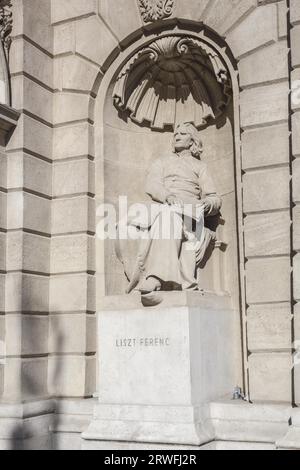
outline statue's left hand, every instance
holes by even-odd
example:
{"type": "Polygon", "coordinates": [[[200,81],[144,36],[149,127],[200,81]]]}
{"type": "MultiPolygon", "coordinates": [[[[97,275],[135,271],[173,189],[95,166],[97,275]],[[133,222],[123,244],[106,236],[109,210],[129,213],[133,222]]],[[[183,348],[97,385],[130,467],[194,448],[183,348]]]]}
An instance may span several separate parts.
{"type": "Polygon", "coordinates": [[[207,199],[206,198],[201,201],[204,207],[205,214],[206,213],[207,213],[211,211],[211,202],[207,199]]]}

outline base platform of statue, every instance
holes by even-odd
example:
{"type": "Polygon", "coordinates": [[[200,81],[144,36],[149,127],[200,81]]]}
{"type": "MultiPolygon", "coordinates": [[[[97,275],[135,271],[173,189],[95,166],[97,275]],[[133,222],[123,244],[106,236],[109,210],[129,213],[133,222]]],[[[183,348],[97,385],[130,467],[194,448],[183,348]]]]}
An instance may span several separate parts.
{"type": "Polygon", "coordinates": [[[233,335],[233,313],[231,309],[229,297],[187,291],[158,293],[144,298],[142,304],[140,295],[136,294],[106,298],[104,308],[98,315],[98,332],[99,402],[95,409],[94,418],[87,430],[83,435],[83,439],[93,442],[93,448],[97,447],[97,441],[118,441],[174,444],[198,446],[213,439],[207,404],[211,401],[230,394],[235,386],[232,361],[233,335]]]}

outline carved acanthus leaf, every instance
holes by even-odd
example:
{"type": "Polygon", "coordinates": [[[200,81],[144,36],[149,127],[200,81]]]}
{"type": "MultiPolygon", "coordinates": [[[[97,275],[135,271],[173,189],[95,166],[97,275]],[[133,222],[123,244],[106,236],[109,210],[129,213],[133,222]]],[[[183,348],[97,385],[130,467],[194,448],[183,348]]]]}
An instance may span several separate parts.
{"type": "Polygon", "coordinates": [[[166,36],[151,43],[146,47],[138,51],[124,66],[117,79],[113,94],[114,101],[117,108],[128,113],[133,121],[140,124],[148,123],[152,129],[162,129],[166,126],[174,128],[177,124],[183,121],[193,122],[197,127],[205,126],[220,115],[228,103],[231,95],[231,84],[227,69],[217,52],[204,42],[190,37],[174,36],[166,36]]]}
{"type": "Polygon", "coordinates": [[[145,23],[152,22],[170,17],[173,11],[174,0],[138,0],[141,12],[141,15],[145,23]]]}
{"type": "Polygon", "coordinates": [[[11,43],[11,36],[13,20],[12,17],[11,5],[11,0],[0,0],[0,37],[7,59],[11,43]]]}

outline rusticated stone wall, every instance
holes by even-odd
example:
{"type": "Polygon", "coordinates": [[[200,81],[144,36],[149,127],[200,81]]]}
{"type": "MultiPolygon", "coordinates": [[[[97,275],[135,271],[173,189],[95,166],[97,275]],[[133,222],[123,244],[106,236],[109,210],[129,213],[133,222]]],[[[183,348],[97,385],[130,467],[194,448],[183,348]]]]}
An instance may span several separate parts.
{"type": "MultiPolygon", "coordinates": [[[[300,397],[300,369],[293,369],[291,345],[294,339],[300,338],[299,307],[295,300],[300,301],[299,203],[299,108],[288,96],[292,83],[299,78],[299,49],[300,13],[298,0],[263,1],[249,0],[176,0],[171,14],[159,23],[144,22],[136,0],[14,0],[14,24],[11,63],[13,107],[22,112],[18,126],[8,145],[10,176],[7,181],[7,240],[5,285],[6,297],[2,312],[5,316],[7,342],[14,342],[10,337],[17,321],[20,334],[17,349],[7,355],[5,397],[11,397],[15,388],[12,377],[19,377],[31,385],[37,396],[54,395],[68,397],[91,396],[95,389],[95,347],[96,277],[101,275],[95,255],[95,197],[97,193],[95,175],[94,109],[99,83],[114,59],[130,45],[162,27],[183,31],[201,29],[201,23],[215,31],[228,45],[227,54],[237,62],[240,88],[241,172],[236,175],[240,208],[243,218],[240,241],[244,243],[245,259],[241,259],[242,282],[243,336],[247,390],[252,401],[276,401],[290,403],[294,396],[298,404],[300,397]]],[[[30,396],[30,387],[20,385],[17,398],[30,396]]]]}

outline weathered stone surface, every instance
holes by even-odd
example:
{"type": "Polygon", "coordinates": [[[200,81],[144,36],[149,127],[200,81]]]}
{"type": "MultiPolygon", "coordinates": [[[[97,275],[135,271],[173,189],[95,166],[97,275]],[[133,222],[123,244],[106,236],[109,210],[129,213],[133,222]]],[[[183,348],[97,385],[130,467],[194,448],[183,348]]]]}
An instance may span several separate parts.
{"type": "Polygon", "coordinates": [[[292,117],[292,136],[293,154],[295,156],[300,156],[300,112],[296,112],[292,117]]]}
{"type": "Polygon", "coordinates": [[[241,92],[241,119],[242,127],[245,127],[270,123],[278,121],[287,120],[288,116],[288,99],[289,87],[288,82],[282,82],[284,83],[273,84],[245,90],[241,92]]]}
{"type": "Polygon", "coordinates": [[[12,42],[10,57],[10,67],[11,73],[18,74],[22,73],[23,71],[32,76],[47,86],[53,89],[53,64],[51,58],[46,54],[26,40],[18,38],[12,42]]]}
{"type": "Polygon", "coordinates": [[[95,271],[95,262],[94,241],[93,237],[86,235],[69,235],[67,236],[53,237],[51,240],[51,273],[75,272],[88,271],[95,271]]]}
{"type": "Polygon", "coordinates": [[[64,92],[60,93],[56,93],[54,96],[54,103],[53,122],[55,125],[62,124],[75,121],[86,120],[89,118],[89,111],[88,107],[90,99],[88,95],[76,93],[68,92],[70,93],[64,92]]]}
{"type": "Polygon", "coordinates": [[[290,354],[286,353],[259,353],[257,354],[252,354],[249,358],[249,372],[251,401],[256,402],[270,402],[270,401],[291,403],[291,377],[292,359],[290,354]]]}
{"type": "Polygon", "coordinates": [[[118,43],[115,38],[99,17],[94,16],[76,23],[76,52],[95,63],[99,65],[103,65],[108,57],[117,46],[118,48],[118,43]],[[92,43],[94,47],[90,47],[92,43]]]}
{"type": "Polygon", "coordinates": [[[25,115],[21,115],[18,125],[7,146],[8,151],[24,149],[24,151],[28,150],[44,158],[51,159],[52,153],[52,131],[51,127],[45,125],[25,115]]]}
{"type": "MultiPolygon", "coordinates": [[[[23,269],[26,271],[31,271],[39,273],[49,273],[50,263],[50,238],[27,233],[23,233],[23,269]]],[[[8,248],[10,245],[8,241],[8,248]]]]}
{"type": "Polygon", "coordinates": [[[140,13],[136,0],[118,0],[113,8],[110,0],[98,0],[99,6],[99,14],[104,20],[111,28],[114,33],[119,39],[121,41],[134,32],[139,28],[141,28],[142,24],[140,13]],[[130,15],[126,15],[126,21],[124,21],[124,11],[130,11],[130,15]]]}
{"type": "Polygon", "coordinates": [[[290,301],[290,274],[291,270],[290,265],[290,259],[285,257],[279,258],[266,258],[249,260],[246,264],[246,291],[248,304],[271,302],[281,302],[290,301]]]}
{"type": "Polygon", "coordinates": [[[2,153],[0,148],[0,187],[3,188],[7,188],[7,160],[6,155],[3,151],[2,153]]]}
{"type": "Polygon", "coordinates": [[[294,249],[300,251],[300,204],[298,204],[294,207],[293,212],[293,239],[294,249]]]}
{"type": "Polygon", "coordinates": [[[291,75],[292,83],[291,104],[292,109],[296,111],[296,110],[300,110],[300,68],[295,68],[297,69],[292,70],[291,75]]]}
{"type": "Polygon", "coordinates": [[[33,275],[18,273],[8,273],[6,279],[6,301],[5,310],[8,312],[34,312],[43,313],[48,311],[49,283],[49,279],[44,276],[33,275]]]}
{"type": "MultiPolygon", "coordinates": [[[[294,346],[295,352],[293,357],[294,361],[294,369],[295,389],[295,401],[298,406],[300,403],[300,304],[298,301],[294,307],[294,346]]],[[[297,424],[299,427],[299,419],[297,416],[297,424]]]]}
{"type": "MultiPolygon", "coordinates": [[[[299,407],[300,401],[300,364],[298,363],[299,359],[300,358],[298,356],[298,360],[294,370],[295,370],[294,374],[295,386],[295,402],[299,407]]],[[[298,431],[298,437],[300,433],[298,431]]],[[[298,446],[298,442],[299,442],[298,440],[297,444],[298,446]]],[[[298,355],[299,356],[299,352],[298,355]]]]}
{"type": "Polygon", "coordinates": [[[53,195],[54,197],[77,194],[88,193],[94,193],[94,163],[85,158],[86,159],[60,163],[56,163],[53,167],[53,195]]]}
{"type": "Polygon", "coordinates": [[[266,350],[288,350],[291,344],[292,324],[291,306],[287,302],[286,304],[275,304],[249,307],[247,314],[247,324],[248,346],[250,352],[266,350]]]}
{"type": "Polygon", "coordinates": [[[53,159],[58,160],[71,157],[86,156],[94,156],[94,149],[93,128],[90,124],[86,122],[55,128],[53,132],[53,159]]]}
{"type": "Polygon", "coordinates": [[[82,0],[68,0],[67,2],[63,2],[60,0],[52,0],[52,23],[56,23],[72,19],[79,18],[83,16],[91,14],[96,13],[97,9],[96,0],[85,0],[83,3],[82,0]]]}
{"type": "MultiPolygon", "coordinates": [[[[298,301],[294,306],[294,331],[295,341],[300,341],[300,304],[298,301]]],[[[300,342],[295,349],[299,349],[300,351],[300,342]]],[[[299,358],[300,360],[300,357],[299,358]]]]}
{"type": "Polygon", "coordinates": [[[41,47],[51,53],[53,49],[53,38],[52,29],[49,21],[51,13],[52,4],[52,0],[43,0],[42,2],[39,0],[31,0],[30,2],[22,1],[23,11],[23,16],[22,33],[24,34],[41,47]]]}
{"type": "Polygon", "coordinates": [[[227,440],[236,443],[236,441],[257,442],[273,442],[284,435],[288,429],[291,410],[288,404],[284,405],[276,403],[272,404],[255,404],[247,402],[241,400],[235,401],[224,399],[218,402],[211,403],[210,408],[217,439],[227,440]]]}
{"type": "Polygon", "coordinates": [[[73,356],[65,356],[53,356],[49,358],[48,367],[48,390],[51,395],[63,397],[91,397],[95,388],[95,357],[73,356]]]}
{"type": "Polygon", "coordinates": [[[285,1],[286,0],[282,0],[277,3],[278,9],[278,34],[279,38],[286,38],[287,36],[288,29],[287,18],[288,11],[287,4],[285,1]]]}
{"type": "Polygon", "coordinates": [[[95,232],[95,226],[94,201],[90,198],[86,196],[82,196],[73,198],[53,200],[52,205],[52,235],[58,234],[80,232],[95,232]]]}
{"type": "Polygon", "coordinates": [[[211,0],[181,0],[176,2],[175,3],[175,16],[178,18],[184,18],[193,20],[197,20],[202,21],[203,13],[209,4],[211,0]]]}
{"type": "Polygon", "coordinates": [[[53,52],[54,56],[61,54],[71,53],[75,51],[75,23],[63,23],[58,25],[54,26],[54,41],[53,52]]]}
{"type": "Polygon", "coordinates": [[[289,208],[289,167],[281,168],[258,171],[252,171],[245,174],[243,179],[244,187],[244,212],[247,213],[255,212],[264,210],[285,209],[289,208]]]}
{"type": "Polygon", "coordinates": [[[300,160],[299,158],[293,161],[293,198],[294,202],[300,202],[300,160]]]}
{"type": "Polygon", "coordinates": [[[43,120],[51,124],[52,122],[52,113],[53,109],[52,102],[53,96],[51,92],[28,78],[21,76],[12,77],[12,85],[13,107],[19,110],[25,110],[39,119],[43,120]]]}
{"type": "Polygon", "coordinates": [[[6,334],[5,338],[6,342],[6,354],[10,356],[25,355],[39,355],[48,353],[48,320],[47,316],[29,315],[12,314],[7,316],[6,323],[6,334]]]}
{"type": "Polygon", "coordinates": [[[291,0],[290,4],[290,8],[291,20],[292,24],[298,21],[300,21],[300,5],[298,1],[296,0],[291,0]]]}
{"type": "Polygon", "coordinates": [[[291,51],[292,63],[293,67],[299,66],[300,64],[300,54],[298,45],[300,40],[300,25],[296,25],[292,28],[291,33],[291,51]]]}
{"type": "MultiPolygon", "coordinates": [[[[24,203],[23,210],[24,212],[23,227],[37,232],[41,232],[47,234],[51,233],[51,220],[50,215],[51,211],[50,202],[48,199],[33,195],[34,194],[24,193],[24,203]]],[[[9,197],[8,199],[9,204],[11,203],[9,197]]],[[[17,204],[18,202],[18,195],[17,197],[17,204]]],[[[14,204],[14,201],[11,202],[14,204]]],[[[13,210],[13,207],[10,208],[13,210]]],[[[13,193],[10,194],[13,195],[13,193]]]]}
{"type": "Polygon", "coordinates": [[[19,37],[24,34],[28,38],[35,43],[42,49],[49,53],[52,53],[52,28],[49,20],[51,13],[51,0],[45,0],[42,2],[39,0],[26,1],[20,0],[15,0],[12,2],[13,24],[13,37],[18,36],[19,37]]]}
{"type": "Polygon", "coordinates": [[[280,41],[257,51],[245,57],[239,61],[240,83],[242,87],[266,82],[274,80],[284,79],[288,79],[288,50],[286,41],[280,41]]]}
{"type": "Polygon", "coordinates": [[[268,127],[244,131],[242,137],[242,163],[243,169],[257,168],[277,164],[288,163],[289,159],[289,131],[287,123],[268,127]]]}
{"type": "MultiPolygon", "coordinates": [[[[0,274],[0,295],[1,293],[0,300],[0,311],[1,313],[5,312],[5,294],[6,296],[5,289],[5,276],[4,274],[0,274]]],[[[1,338],[3,341],[3,335],[4,333],[2,329],[1,334],[1,338]]]]}
{"type": "Polygon", "coordinates": [[[0,232],[0,271],[5,271],[6,267],[6,234],[0,232]]]}
{"type": "Polygon", "coordinates": [[[54,66],[56,71],[55,76],[55,88],[62,90],[79,91],[89,93],[93,90],[94,83],[99,72],[99,68],[78,56],[73,55],[71,56],[56,58],[54,66]]]}
{"type": "Polygon", "coordinates": [[[7,223],[6,227],[9,229],[23,228],[24,224],[24,196],[22,191],[15,191],[7,194],[7,223]]]}
{"type": "Polygon", "coordinates": [[[300,300],[300,254],[297,254],[293,259],[294,271],[293,269],[294,289],[294,298],[298,300],[300,300]]]}
{"type": "MultiPolygon", "coordinates": [[[[47,358],[6,358],[6,368],[8,373],[5,374],[5,383],[3,397],[5,402],[20,402],[21,399],[28,400],[39,400],[40,398],[44,398],[48,396],[47,383],[47,358]]],[[[49,427],[49,422],[47,424],[49,427]]]]}
{"type": "Polygon", "coordinates": [[[0,191],[0,227],[3,228],[7,228],[7,194],[4,192],[0,191]]]}
{"type": "Polygon", "coordinates": [[[50,280],[50,312],[79,312],[94,311],[94,280],[92,276],[83,273],[81,274],[73,274],[57,276],[53,276],[50,280]]]}
{"type": "Polygon", "coordinates": [[[34,157],[26,153],[17,151],[10,154],[7,163],[7,183],[6,187],[9,189],[15,189],[24,187],[26,189],[47,196],[51,196],[52,192],[52,169],[51,164],[39,158],[34,157]]]}
{"type": "Polygon", "coordinates": [[[50,315],[49,320],[49,352],[53,354],[57,353],[82,354],[89,352],[94,352],[96,349],[95,338],[96,334],[90,334],[95,332],[96,322],[96,317],[94,316],[78,314],[71,314],[67,315],[62,314],[58,315],[50,315]],[[70,331],[70,324],[72,324],[72,328],[70,331]]]}
{"type": "Polygon", "coordinates": [[[276,41],[278,33],[277,14],[277,10],[276,5],[267,5],[256,9],[235,27],[227,36],[227,41],[233,52],[236,58],[238,58],[262,46],[276,41]],[[255,34],[253,34],[253,26],[255,23],[255,34]]]}
{"type": "Polygon", "coordinates": [[[245,219],[244,223],[245,237],[245,249],[246,257],[257,256],[290,254],[290,215],[288,210],[284,212],[255,215],[248,215],[245,219]]]}
{"type": "Polygon", "coordinates": [[[15,232],[10,232],[7,236],[7,270],[13,271],[22,270],[30,271],[40,273],[49,273],[50,243],[50,238],[19,231],[15,232]]]}

